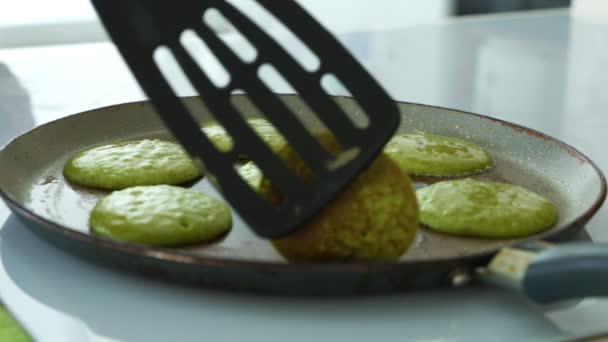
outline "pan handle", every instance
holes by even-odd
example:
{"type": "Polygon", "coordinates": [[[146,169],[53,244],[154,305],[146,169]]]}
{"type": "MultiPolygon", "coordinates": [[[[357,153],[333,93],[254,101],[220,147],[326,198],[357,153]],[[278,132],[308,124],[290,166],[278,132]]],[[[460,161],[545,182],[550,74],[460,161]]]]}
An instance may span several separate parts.
{"type": "Polygon", "coordinates": [[[548,248],[538,253],[532,258],[522,279],[521,288],[529,297],[538,302],[547,303],[562,300],[594,296],[608,296],[608,243],[567,243],[548,248]]]}

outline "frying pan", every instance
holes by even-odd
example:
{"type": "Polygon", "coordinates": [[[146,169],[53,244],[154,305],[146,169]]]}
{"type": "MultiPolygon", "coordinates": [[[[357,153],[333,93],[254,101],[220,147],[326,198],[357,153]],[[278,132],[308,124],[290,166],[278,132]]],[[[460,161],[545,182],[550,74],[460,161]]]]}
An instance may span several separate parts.
{"type": "MultiPolygon", "coordinates": [[[[560,219],[552,229],[523,239],[484,239],[460,237],[437,233],[421,228],[413,245],[398,261],[382,263],[344,262],[287,262],[272,248],[269,242],[254,235],[235,213],[232,231],[220,240],[206,244],[175,248],[157,248],[116,241],[92,235],[87,227],[88,215],[95,203],[108,192],[78,187],[67,183],[62,175],[63,165],[69,156],[89,146],[123,140],[146,138],[172,139],[149,103],[144,101],[117,105],[76,114],[38,127],[10,142],[0,153],[0,194],[17,218],[34,232],[61,249],[93,261],[159,277],[211,287],[284,294],[345,295],[451,286],[491,259],[493,255],[504,247],[538,240],[568,240],[578,232],[600,207],[606,195],[606,180],[596,165],[572,147],[536,131],[492,118],[449,109],[399,102],[398,106],[402,116],[400,132],[416,130],[464,138],[484,146],[495,157],[496,165],[490,172],[473,178],[504,181],[533,190],[549,198],[557,207],[560,219]]],[[[304,120],[314,125],[313,115],[297,95],[281,95],[281,99],[304,120]]],[[[196,96],[182,99],[201,123],[211,121],[210,113],[196,96]]],[[[233,95],[234,104],[250,117],[261,116],[245,95],[233,95]]],[[[353,99],[346,97],[335,97],[339,104],[354,117],[360,115],[353,99]]],[[[204,178],[186,185],[219,196],[204,178]]]]}

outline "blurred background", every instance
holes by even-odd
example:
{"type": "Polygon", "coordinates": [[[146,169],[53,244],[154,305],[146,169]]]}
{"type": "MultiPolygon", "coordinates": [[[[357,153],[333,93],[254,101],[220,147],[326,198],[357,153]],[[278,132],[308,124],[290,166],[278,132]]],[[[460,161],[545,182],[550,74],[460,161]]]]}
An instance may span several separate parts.
{"type": "MultiPolygon", "coordinates": [[[[391,9],[384,12],[391,13],[379,21],[374,18],[368,18],[369,6],[378,7],[379,2],[364,0],[299,0],[300,3],[319,16],[323,23],[335,32],[351,29],[354,25],[361,29],[373,29],[376,25],[400,27],[447,19],[460,16],[515,11],[529,11],[570,6],[570,0],[427,0],[423,1],[413,0],[381,0],[382,9],[391,9]],[[344,16],[336,16],[340,11],[349,13],[344,16]]],[[[88,0],[57,0],[51,1],[29,0],[6,2],[0,14],[0,48],[101,41],[107,39],[88,0]]]]}
{"type": "MultiPolygon", "coordinates": [[[[513,121],[557,135],[564,134],[565,127],[561,124],[564,110],[589,105],[569,99],[564,84],[573,84],[583,93],[601,103],[606,98],[601,90],[585,80],[587,76],[598,77],[592,70],[605,59],[604,31],[573,19],[584,17],[608,18],[608,0],[330,0],[297,0],[339,37],[373,74],[381,79],[383,85],[395,99],[448,107],[485,114],[513,121]],[[551,126],[544,113],[551,113],[551,126]],[[449,24],[459,22],[457,31],[449,24]],[[528,22],[521,18],[536,18],[528,22]]],[[[143,95],[117,54],[111,46],[89,0],[22,0],[5,3],[0,13],[0,99],[13,99],[0,102],[0,113],[25,112],[31,107],[32,116],[37,123],[47,122],[63,115],[110,104],[142,99],[143,95]],[[67,101],[67,94],[79,101],[67,101]]],[[[230,0],[272,31],[274,20],[267,20],[249,0],[230,0]]],[[[218,22],[213,28],[229,37],[231,28],[218,22]]],[[[184,85],[178,95],[193,95],[192,91],[184,85]]],[[[331,93],[342,94],[341,89],[337,86],[330,89],[331,93]]],[[[276,92],[289,92],[288,88],[277,87],[276,92]]],[[[28,123],[10,128],[27,127],[28,123]]]]}

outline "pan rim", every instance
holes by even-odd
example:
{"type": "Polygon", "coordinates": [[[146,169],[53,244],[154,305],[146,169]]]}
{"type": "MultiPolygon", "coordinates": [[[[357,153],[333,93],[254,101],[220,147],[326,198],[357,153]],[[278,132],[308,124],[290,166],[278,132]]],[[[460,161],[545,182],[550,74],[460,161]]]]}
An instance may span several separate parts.
{"type": "MultiPolygon", "coordinates": [[[[398,260],[386,262],[367,262],[357,261],[339,262],[333,261],[305,262],[254,261],[245,259],[223,258],[195,255],[173,249],[140,245],[91,235],[72,229],[43,217],[26,208],[13,198],[0,186],[0,196],[13,211],[35,223],[71,239],[76,239],[84,243],[98,247],[110,249],[116,252],[172,263],[185,264],[194,266],[255,269],[274,272],[291,272],[295,273],[308,272],[348,272],[365,273],[380,272],[430,264],[462,262],[462,261],[488,259],[502,248],[516,244],[545,239],[582,227],[594,216],[604,203],[608,190],[608,186],[605,176],[599,167],[587,156],[567,143],[536,130],[518,124],[484,115],[446,107],[394,100],[398,106],[417,106],[469,115],[496,123],[556,144],[574,157],[592,166],[600,181],[600,192],[589,208],[556,231],[550,230],[530,237],[522,241],[508,243],[502,247],[456,257],[435,257],[427,259],[398,260]]],[[[142,100],[101,107],[69,115],[38,126],[12,139],[0,148],[0,154],[9,146],[18,140],[37,130],[60,121],[86,113],[133,105],[152,105],[149,100],[142,100]]],[[[296,94],[276,93],[281,97],[300,97],[296,94]]],[[[349,96],[333,96],[331,97],[355,100],[349,96]]],[[[230,97],[247,97],[243,94],[234,94],[230,97]]],[[[181,97],[186,100],[197,96],[181,97]]]]}

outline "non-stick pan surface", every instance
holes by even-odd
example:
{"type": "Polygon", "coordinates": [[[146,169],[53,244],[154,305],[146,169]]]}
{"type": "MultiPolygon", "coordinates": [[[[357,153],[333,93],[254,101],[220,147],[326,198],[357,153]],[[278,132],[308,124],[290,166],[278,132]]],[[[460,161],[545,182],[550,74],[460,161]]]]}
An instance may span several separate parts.
{"type": "MultiPolygon", "coordinates": [[[[67,183],[62,175],[63,166],[68,157],[86,147],[115,141],[152,137],[173,140],[147,102],[136,102],[92,110],[43,125],[15,139],[0,152],[0,184],[2,196],[14,213],[34,231],[62,249],[89,259],[175,280],[216,287],[279,293],[325,294],[348,294],[410,289],[449,285],[454,272],[466,272],[489,259],[499,248],[525,240],[491,240],[459,237],[435,233],[422,228],[410,250],[395,263],[327,263],[289,263],[273,250],[269,242],[256,237],[235,214],[232,231],[224,238],[212,243],[181,248],[153,248],[109,240],[91,235],[87,222],[89,213],[96,201],[108,192],[77,187],[67,183]]],[[[558,208],[559,220],[551,230],[526,239],[564,239],[580,230],[599,208],[605,196],[606,184],[601,172],[590,160],[568,145],[535,131],[498,120],[453,110],[408,103],[398,103],[402,116],[401,132],[418,130],[464,138],[484,146],[497,161],[492,172],[474,177],[503,181],[529,188],[551,199],[558,208]]],[[[283,95],[283,99],[304,119],[314,123],[312,116],[296,95],[283,95]]],[[[197,98],[184,98],[201,123],[211,120],[209,113],[197,98]]],[[[249,116],[260,116],[244,95],[234,95],[234,103],[249,116]]],[[[338,97],[338,101],[350,114],[357,115],[357,107],[350,98],[338,97]]],[[[204,178],[188,186],[219,196],[204,178]]]]}

